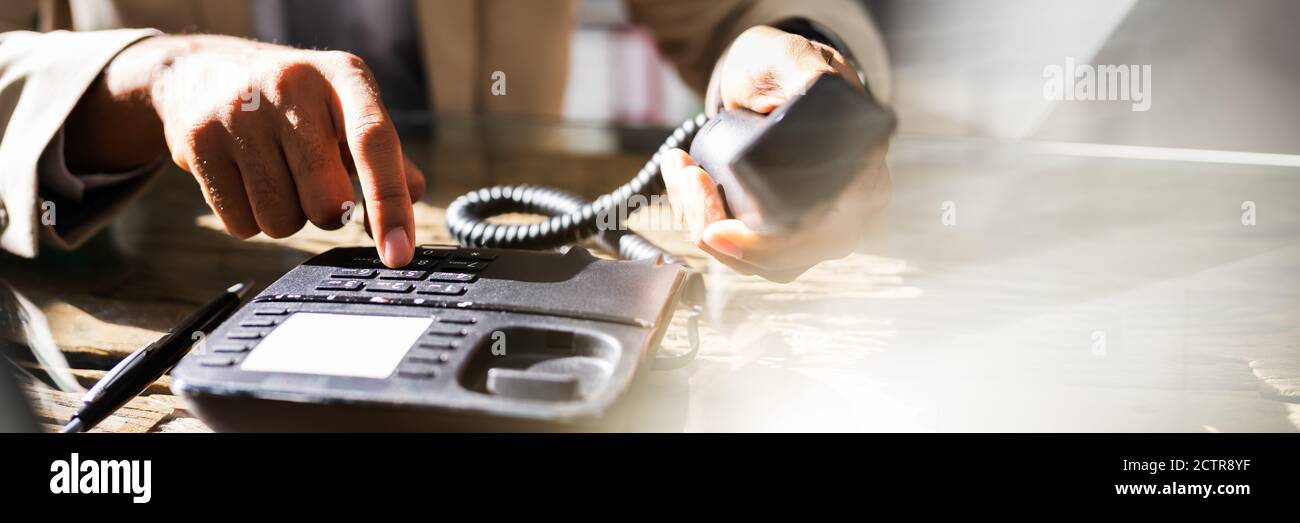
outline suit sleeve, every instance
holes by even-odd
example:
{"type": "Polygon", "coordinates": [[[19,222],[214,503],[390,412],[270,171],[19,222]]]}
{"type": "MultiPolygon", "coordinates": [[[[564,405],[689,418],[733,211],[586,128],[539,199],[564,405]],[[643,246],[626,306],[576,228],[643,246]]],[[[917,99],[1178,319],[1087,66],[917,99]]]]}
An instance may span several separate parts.
{"type": "MultiPolygon", "coordinates": [[[[123,191],[79,218],[79,223],[55,228],[39,189],[41,158],[79,100],[103,69],[122,49],[139,40],[159,33],[149,28],[84,32],[55,31],[46,33],[16,30],[0,34],[0,188],[0,249],[25,257],[35,257],[41,237],[61,247],[74,247],[103,225],[136,191],[123,191]]],[[[17,25],[11,16],[0,22],[10,29],[17,25]]]]}
{"type": "Polygon", "coordinates": [[[870,16],[858,1],[851,0],[713,0],[706,2],[691,0],[626,0],[634,21],[648,27],[655,35],[662,53],[674,63],[686,83],[702,93],[711,93],[716,82],[715,68],[720,58],[733,40],[746,29],[758,25],[780,26],[795,21],[808,22],[829,33],[847,48],[839,51],[848,55],[862,74],[873,95],[886,105],[893,98],[888,58],[882,38],[870,16]]]}

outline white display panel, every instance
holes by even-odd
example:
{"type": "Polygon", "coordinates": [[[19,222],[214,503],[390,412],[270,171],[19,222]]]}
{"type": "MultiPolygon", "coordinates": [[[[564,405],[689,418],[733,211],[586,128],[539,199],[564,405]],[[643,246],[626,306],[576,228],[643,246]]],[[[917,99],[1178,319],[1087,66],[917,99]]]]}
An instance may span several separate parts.
{"type": "Polygon", "coordinates": [[[295,313],[270,333],[244,360],[240,368],[247,371],[325,375],[367,378],[385,378],[392,373],[408,350],[431,324],[432,318],[423,318],[315,313],[295,313]]]}

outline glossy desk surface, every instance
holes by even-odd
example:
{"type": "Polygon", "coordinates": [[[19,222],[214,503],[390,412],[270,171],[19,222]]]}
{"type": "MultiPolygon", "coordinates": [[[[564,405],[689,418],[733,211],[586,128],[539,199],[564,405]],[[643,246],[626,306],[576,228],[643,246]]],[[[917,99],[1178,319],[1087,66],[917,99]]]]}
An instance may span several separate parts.
{"type": "MultiPolygon", "coordinates": [[[[611,430],[688,431],[1294,431],[1300,428],[1300,192],[1300,166],[1078,156],[1031,145],[900,137],[890,153],[895,190],[891,207],[857,255],[820,265],[790,285],[735,275],[708,261],[674,230],[647,232],[706,271],[712,299],[699,359],[681,370],[648,372],[610,421],[611,430]],[[1243,202],[1254,202],[1255,225],[1243,225],[1243,202]]],[[[188,175],[170,168],[109,230],[75,253],[46,251],[35,261],[0,255],[2,277],[43,311],[61,350],[87,384],[129,351],[156,338],[183,315],[231,283],[252,278],[264,286],[311,255],[337,245],[370,245],[359,222],[331,233],[308,227],[289,239],[237,241],[223,233],[188,175]]],[[[593,196],[633,174],[645,156],[577,138],[578,147],[510,143],[484,133],[435,145],[411,139],[405,149],[431,176],[428,192],[416,208],[421,243],[447,243],[441,210],[456,195],[482,185],[513,182],[548,183],[593,196]]],[[[171,411],[148,431],[192,431],[206,428],[174,403],[159,386],[148,407],[171,411]]],[[[683,314],[677,315],[666,345],[685,346],[683,314]]]]}

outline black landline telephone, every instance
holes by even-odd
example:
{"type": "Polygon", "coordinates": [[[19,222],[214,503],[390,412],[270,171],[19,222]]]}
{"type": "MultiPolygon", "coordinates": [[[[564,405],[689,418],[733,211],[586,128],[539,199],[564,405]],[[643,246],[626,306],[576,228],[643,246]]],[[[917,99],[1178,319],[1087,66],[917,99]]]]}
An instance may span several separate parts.
{"type": "Polygon", "coordinates": [[[896,125],[892,113],[839,78],[827,76],[770,115],[725,110],[711,120],[702,115],[681,125],[631,181],[590,203],[562,190],[535,186],[500,186],[482,189],[456,199],[447,209],[447,227],[463,247],[421,246],[408,267],[387,269],[369,248],[337,248],[314,257],[269,286],[210,335],[173,370],[173,388],[198,415],[218,430],[530,430],[597,419],[614,404],[655,353],[680,298],[695,282],[685,263],[609,219],[635,195],[648,196],[664,190],[657,163],[664,151],[689,144],[692,157],[717,181],[732,215],[759,229],[781,231],[824,211],[887,140],[896,125]],[[602,260],[575,246],[565,253],[539,252],[589,240],[629,261],[602,260]],[[543,221],[522,225],[492,224],[487,218],[512,211],[548,215],[543,221]]]}

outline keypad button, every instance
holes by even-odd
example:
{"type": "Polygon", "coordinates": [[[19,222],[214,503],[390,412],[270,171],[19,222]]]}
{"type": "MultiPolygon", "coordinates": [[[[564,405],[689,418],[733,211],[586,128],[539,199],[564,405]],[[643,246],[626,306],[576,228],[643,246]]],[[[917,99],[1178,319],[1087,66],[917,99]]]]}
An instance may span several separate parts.
{"type": "Polygon", "coordinates": [[[412,364],[425,365],[439,365],[447,363],[450,359],[450,355],[446,353],[437,353],[439,354],[421,355],[414,355],[407,358],[407,361],[412,364]]]}
{"type": "Polygon", "coordinates": [[[439,268],[446,271],[456,271],[477,272],[482,270],[487,267],[488,262],[483,260],[475,260],[453,259],[442,263],[439,268]]]}
{"type": "Polygon", "coordinates": [[[369,279],[375,277],[378,272],[376,269],[364,268],[337,268],[332,271],[330,278],[355,279],[369,279]]]}
{"type": "Polygon", "coordinates": [[[249,351],[250,347],[245,344],[219,344],[212,347],[211,352],[216,353],[241,353],[249,351]]]}
{"type": "Polygon", "coordinates": [[[448,326],[435,326],[428,331],[428,335],[441,336],[451,336],[462,337],[468,335],[468,330],[463,328],[448,326]]]}
{"type": "Polygon", "coordinates": [[[465,291],[465,287],[461,285],[441,283],[429,283],[427,284],[422,284],[417,288],[417,292],[421,294],[444,295],[460,295],[465,291]]]}
{"type": "Polygon", "coordinates": [[[453,253],[457,252],[454,248],[419,247],[416,251],[416,258],[445,258],[453,253]]]}
{"type": "Polygon", "coordinates": [[[271,327],[277,324],[277,320],[266,318],[261,318],[257,319],[253,319],[241,321],[239,326],[247,328],[258,328],[271,327]]]}
{"type": "Polygon", "coordinates": [[[424,342],[417,344],[417,348],[428,350],[437,350],[441,351],[454,350],[458,347],[458,343],[451,341],[432,341],[430,342],[424,342]]]}
{"type": "Polygon", "coordinates": [[[380,281],[374,282],[367,286],[367,290],[374,292],[393,293],[406,293],[411,291],[413,287],[412,283],[401,281],[380,281]]]}
{"type": "Polygon", "coordinates": [[[262,338],[262,333],[254,331],[234,331],[226,335],[227,338],[235,340],[254,340],[262,338]]]}
{"type": "Polygon", "coordinates": [[[228,357],[207,357],[199,360],[199,365],[206,367],[228,367],[233,365],[238,361],[234,358],[228,357]]]}
{"type": "Polygon", "coordinates": [[[474,281],[477,275],[467,273],[447,272],[436,272],[431,275],[430,279],[434,281],[456,283],[468,283],[474,281]]]}
{"type": "Polygon", "coordinates": [[[379,278],[385,280],[407,280],[411,281],[422,280],[428,276],[429,272],[421,270],[386,270],[380,272],[379,278]]]}
{"type": "Polygon", "coordinates": [[[411,262],[410,266],[428,268],[434,267],[437,263],[438,259],[434,258],[417,258],[411,262]]]}
{"type": "Polygon", "coordinates": [[[383,263],[380,259],[372,257],[358,257],[351,259],[349,265],[360,267],[382,267],[383,263]]]}
{"type": "Polygon", "coordinates": [[[397,373],[399,377],[411,379],[431,379],[436,377],[436,372],[431,368],[419,367],[421,368],[399,369],[397,373]]]}
{"type": "Polygon", "coordinates": [[[464,325],[471,325],[477,323],[477,318],[466,316],[438,316],[438,322],[442,323],[464,325]]]}
{"type": "Polygon", "coordinates": [[[288,314],[288,310],[285,308],[279,308],[274,307],[270,308],[264,308],[254,311],[254,315],[263,316],[282,316],[288,314]]]}
{"type": "Polygon", "coordinates": [[[316,286],[316,290],[335,290],[354,291],[359,290],[363,287],[363,282],[359,280],[333,279],[323,281],[316,286]]]}
{"type": "Polygon", "coordinates": [[[458,259],[481,260],[489,261],[497,259],[497,254],[479,250],[463,250],[454,254],[453,257],[458,259]]]}

